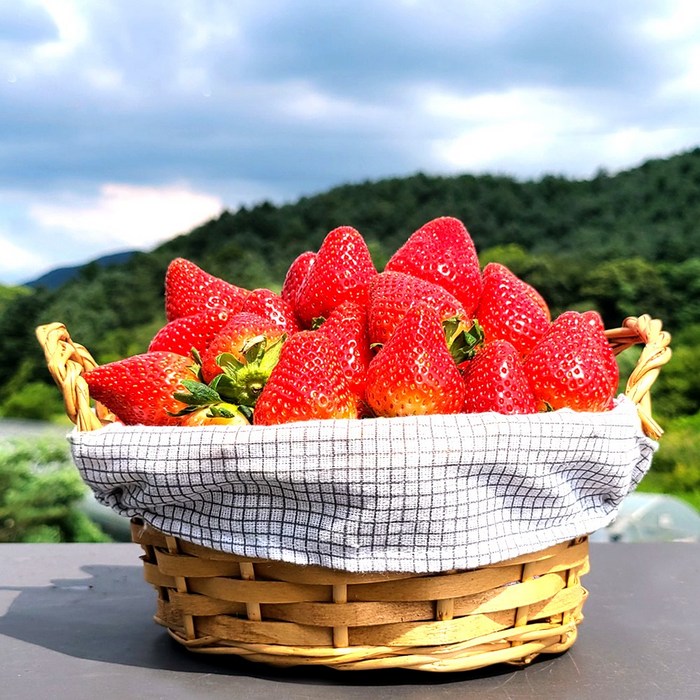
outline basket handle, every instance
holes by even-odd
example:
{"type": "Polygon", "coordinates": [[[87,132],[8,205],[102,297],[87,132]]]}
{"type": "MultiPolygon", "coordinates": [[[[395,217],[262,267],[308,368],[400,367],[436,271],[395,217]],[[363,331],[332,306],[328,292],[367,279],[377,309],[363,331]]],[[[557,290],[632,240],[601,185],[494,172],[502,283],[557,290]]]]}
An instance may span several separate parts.
{"type": "MultiPolygon", "coordinates": [[[[44,351],[49,371],[62,393],[67,415],[80,431],[95,430],[115,420],[115,416],[100,404],[96,403],[94,412],[91,407],[88,385],[82,376],[83,372],[96,367],[97,363],[85,347],[72,341],[64,324],[56,322],[39,326],[36,330],[36,336],[44,351]]],[[[651,405],[650,390],[662,367],[671,358],[670,334],[662,329],[662,322],[647,315],[626,318],[621,327],[605,331],[608,340],[616,355],[636,344],[644,344],[644,348],[634,370],[628,380],[625,393],[637,406],[644,433],[657,440],[664,432],[651,415],[651,405]]]]}
{"type": "Polygon", "coordinates": [[[36,330],[37,339],[43,348],[48,369],[54,380],[62,392],[66,413],[80,431],[88,431],[95,430],[115,420],[115,416],[97,401],[92,411],[88,385],[82,375],[84,371],[97,367],[97,363],[85,347],[72,341],[64,324],[56,322],[39,326],[36,330]]]}
{"type": "Polygon", "coordinates": [[[663,430],[651,416],[651,398],[650,391],[663,366],[669,361],[672,353],[670,347],[671,335],[663,329],[662,322],[647,314],[637,317],[628,317],[623,322],[622,327],[604,331],[616,356],[635,344],[643,343],[644,347],[635,367],[628,379],[624,394],[636,404],[644,433],[657,441],[663,434],[663,430]]]}

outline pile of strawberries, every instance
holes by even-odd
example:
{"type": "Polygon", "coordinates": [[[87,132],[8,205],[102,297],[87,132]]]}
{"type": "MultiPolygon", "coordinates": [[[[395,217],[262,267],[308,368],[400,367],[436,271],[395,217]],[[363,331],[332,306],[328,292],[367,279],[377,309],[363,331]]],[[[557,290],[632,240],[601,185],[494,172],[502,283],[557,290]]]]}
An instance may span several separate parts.
{"type": "Polygon", "coordinates": [[[595,312],[567,311],[553,320],[543,296],[501,264],[489,263],[481,270],[474,244],[462,221],[442,216],[416,230],[378,273],[362,235],[350,226],[331,230],[317,252],[307,251],[291,262],[280,295],[268,289],[247,290],[212,275],[180,257],[170,263],[165,278],[166,325],[153,337],[147,352],[98,367],[84,374],[92,396],[128,425],[276,424],[316,419],[384,417],[494,411],[506,414],[530,413],[567,407],[581,411],[609,410],[619,381],[617,364],[606,338],[601,317],[595,312]]]}

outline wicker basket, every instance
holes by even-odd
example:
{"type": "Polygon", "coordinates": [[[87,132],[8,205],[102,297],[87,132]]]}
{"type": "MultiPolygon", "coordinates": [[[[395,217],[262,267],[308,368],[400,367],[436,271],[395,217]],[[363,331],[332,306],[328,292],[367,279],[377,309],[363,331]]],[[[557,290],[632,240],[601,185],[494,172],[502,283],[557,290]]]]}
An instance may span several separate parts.
{"type": "MultiPolygon", "coordinates": [[[[579,579],[589,568],[587,535],[541,551],[476,569],[428,574],[385,573],[363,574],[242,557],[212,550],[158,532],[137,519],[132,521],[132,540],[142,546],[145,579],[158,591],[156,621],[167,628],[171,636],[191,651],[236,655],[281,666],[322,665],[344,670],[406,668],[428,671],[463,671],[503,663],[525,665],[542,653],[561,653],[574,643],[587,594],[579,579]]],[[[114,419],[100,404],[93,407],[82,372],[96,365],[87,349],[73,342],[63,324],[55,323],[38,327],[37,336],[44,349],[49,370],[62,391],[67,414],[80,431],[97,429],[114,419]]],[[[637,405],[644,433],[657,440],[663,432],[651,415],[650,388],[670,355],[670,337],[660,322],[646,315],[626,319],[621,327],[606,332],[616,354],[640,342],[644,347],[624,393],[637,405]]]]}

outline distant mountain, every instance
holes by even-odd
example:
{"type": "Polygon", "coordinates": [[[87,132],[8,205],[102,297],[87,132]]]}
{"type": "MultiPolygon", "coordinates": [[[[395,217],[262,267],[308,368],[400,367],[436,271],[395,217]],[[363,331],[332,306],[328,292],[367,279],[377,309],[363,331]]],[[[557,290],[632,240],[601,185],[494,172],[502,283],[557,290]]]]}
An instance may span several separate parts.
{"type": "Polygon", "coordinates": [[[87,263],[81,265],[57,268],[29,282],[25,282],[22,286],[36,288],[42,287],[49,290],[53,290],[58,288],[78,275],[81,270],[88,265],[96,264],[101,267],[109,267],[115,265],[119,265],[127,262],[136,251],[126,251],[101,257],[87,263]]]}

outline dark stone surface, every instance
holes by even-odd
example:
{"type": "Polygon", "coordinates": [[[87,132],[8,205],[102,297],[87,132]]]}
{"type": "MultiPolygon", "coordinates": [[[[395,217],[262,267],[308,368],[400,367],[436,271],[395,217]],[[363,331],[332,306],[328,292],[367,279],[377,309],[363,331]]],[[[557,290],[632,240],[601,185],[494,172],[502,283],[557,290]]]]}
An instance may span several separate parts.
{"type": "Polygon", "coordinates": [[[152,620],[156,594],[143,580],[138,547],[132,544],[0,545],[0,697],[16,700],[44,698],[86,700],[132,697],[177,699],[184,698],[308,699],[374,699],[447,700],[472,697],[500,698],[655,699],[700,698],[700,668],[696,654],[700,644],[700,608],[696,602],[700,577],[700,545],[681,543],[591,544],[591,572],[582,580],[590,592],[576,644],[566,653],[555,657],[543,655],[527,668],[500,666],[470,672],[441,674],[399,670],[363,672],[310,668],[280,669],[231,657],[196,655],[180,647],[152,620]]]}

